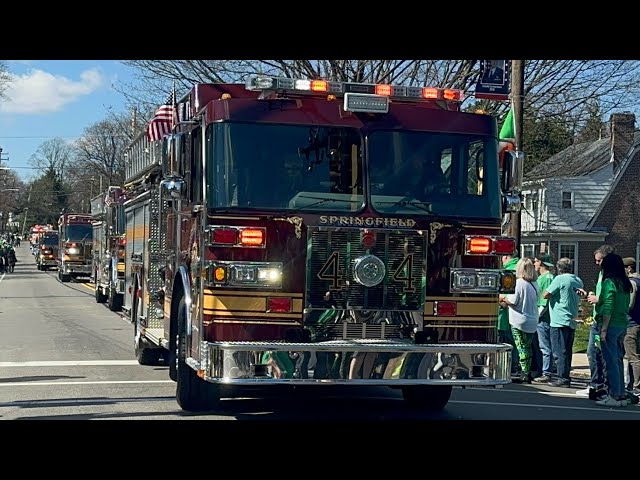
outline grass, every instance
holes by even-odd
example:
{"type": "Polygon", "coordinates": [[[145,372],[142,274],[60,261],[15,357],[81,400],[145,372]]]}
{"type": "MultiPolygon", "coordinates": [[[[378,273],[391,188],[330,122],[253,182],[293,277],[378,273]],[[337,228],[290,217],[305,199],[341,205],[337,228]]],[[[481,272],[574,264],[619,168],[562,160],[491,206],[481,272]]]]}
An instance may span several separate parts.
{"type": "Polygon", "coordinates": [[[579,307],[578,321],[575,333],[573,348],[573,353],[586,353],[588,344],[590,324],[593,320],[592,318],[593,306],[584,300],[583,300],[579,307]]]}
{"type": "Polygon", "coordinates": [[[573,346],[573,353],[586,353],[588,344],[589,334],[589,325],[582,321],[579,321],[576,328],[573,346]]]}

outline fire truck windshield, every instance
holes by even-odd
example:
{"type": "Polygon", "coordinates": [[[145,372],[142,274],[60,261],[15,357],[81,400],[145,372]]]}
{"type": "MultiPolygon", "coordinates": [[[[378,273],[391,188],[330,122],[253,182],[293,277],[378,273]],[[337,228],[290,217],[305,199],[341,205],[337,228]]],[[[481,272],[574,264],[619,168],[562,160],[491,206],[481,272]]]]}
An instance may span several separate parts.
{"type": "Polygon", "coordinates": [[[55,235],[44,235],[42,238],[41,243],[48,246],[54,246],[58,244],[58,236],[57,234],[55,235]]]}
{"type": "Polygon", "coordinates": [[[498,174],[497,147],[495,138],[470,135],[399,131],[374,131],[368,137],[368,154],[372,207],[382,213],[409,213],[413,215],[438,215],[500,218],[500,198],[498,174]]]}
{"type": "Polygon", "coordinates": [[[65,231],[66,236],[65,241],[88,241],[92,240],[93,229],[92,225],[87,223],[88,224],[70,224],[66,226],[65,231]]]}
{"type": "Polygon", "coordinates": [[[363,206],[363,176],[360,133],[358,129],[293,125],[228,123],[214,125],[215,132],[214,159],[208,166],[209,206],[213,208],[237,208],[291,210],[324,210],[350,212],[359,211],[363,206]]]}

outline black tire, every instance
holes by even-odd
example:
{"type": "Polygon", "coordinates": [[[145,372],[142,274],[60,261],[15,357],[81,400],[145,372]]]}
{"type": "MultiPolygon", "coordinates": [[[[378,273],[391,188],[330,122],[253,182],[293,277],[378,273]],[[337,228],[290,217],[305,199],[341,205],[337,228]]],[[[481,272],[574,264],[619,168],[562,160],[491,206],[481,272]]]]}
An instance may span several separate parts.
{"type": "Polygon", "coordinates": [[[103,303],[106,301],[106,297],[102,292],[97,282],[95,284],[95,297],[96,303],[103,303]]]}
{"type": "Polygon", "coordinates": [[[115,293],[115,288],[112,286],[109,290],[108,300],[107,298],[108,307],[110,310],[116,312],[121,310],[123,303],[123,295],[115,293]]]}
{"type": "Polygon", "coordinates": [[[155,345],[153,346],[149,346],[147,341],[141,337],[138,340],[137,336],[139,325],[139,320],[140,314],[139,309],[140,301],[135,293],[131,314],[134,327],[134,353],[139,364],[145,366],[159,366],[165,364],[165,358],[168,356],[164,348],[155,345]]]}
{"type": "Polygon", "coordinates": [[[402,387],[403,398],[410,408],[431,411],[435,412],[443,410],[449,401],[452,391],[452,386],[442,385],[435,385],[431,386],[418,386],[402,387]]]}
{"type": "Polygon", "coordinates": [[[70,275],[67,275],[63,274],[61,270],[58,270],[58,276],[59,280],[63,283],[69,282],[70,280],[70,275]]]}
{"type": "Polygon", "coordinates": [[[176,398],[177,402],[183,410],[195,412],[214,410],[219,407],[221,390],[220,385],[208,382],[198,377],[196,373],[186,362],[187,348],[186,325],[186,305],[183,297],[179,302],[177,323],[178,329],[177,375],[176,398]]]}

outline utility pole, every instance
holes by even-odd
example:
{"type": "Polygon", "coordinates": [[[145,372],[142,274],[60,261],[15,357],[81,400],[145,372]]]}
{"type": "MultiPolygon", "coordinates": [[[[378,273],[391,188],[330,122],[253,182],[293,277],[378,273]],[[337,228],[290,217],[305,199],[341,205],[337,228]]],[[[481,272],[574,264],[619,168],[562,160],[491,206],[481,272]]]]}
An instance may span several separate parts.
{"type": "MultiPolygon", "coordinates": [[[[511,91],[515,137],[515,149],[517,154],[522,151],[523,143],[523,127],[524,93],[524,60],[511,60],[511,71],[512,87],[511,91]]],[[[521,244],[521,212],[511,213],[507,230],[507,234],[516,239],[517,252],[520,256],[521,244]]],[[[522,192],[517,192],[520,196],[522,192]]]]}
{"type": "Polygon", "coordinates": [[[30,202],[32,187],[31,185],[30,187],[27,202],[27,206],[25,209],[23,223],[21,235],[21,240],[25,239],[24,238],[24,235],[28,213],[30,202]]]}

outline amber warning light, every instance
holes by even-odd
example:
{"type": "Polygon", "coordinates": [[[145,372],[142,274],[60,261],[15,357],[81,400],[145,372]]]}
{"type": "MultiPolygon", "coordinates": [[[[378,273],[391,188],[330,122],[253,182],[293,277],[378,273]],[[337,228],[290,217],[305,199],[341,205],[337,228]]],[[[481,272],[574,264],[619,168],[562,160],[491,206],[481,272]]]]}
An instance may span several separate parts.
{"type": "Polygon", "coordinates": [[[212,228],[210,232],[211,245],[217,245],[235,247],[253,247],[264,248],[266,245],[266,228],[242,227],[218,226],[212,228]]]}

